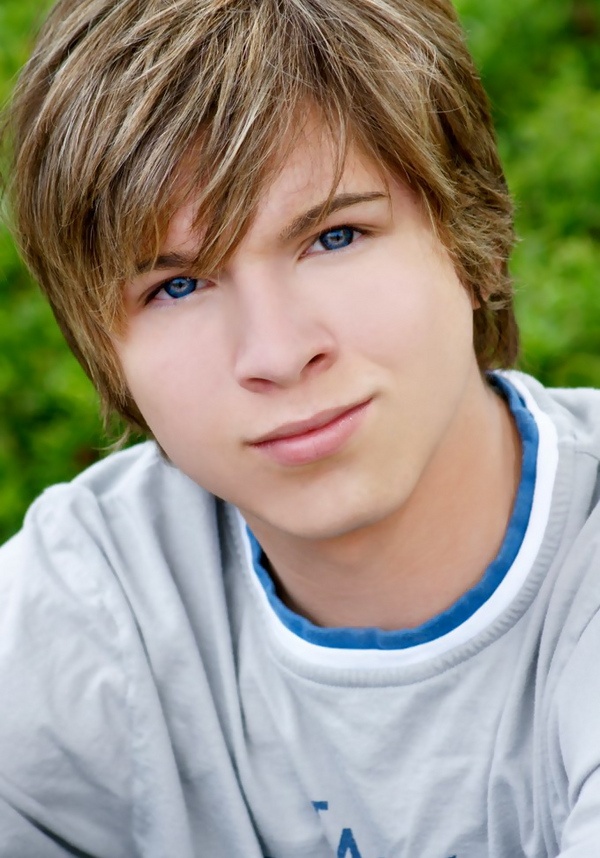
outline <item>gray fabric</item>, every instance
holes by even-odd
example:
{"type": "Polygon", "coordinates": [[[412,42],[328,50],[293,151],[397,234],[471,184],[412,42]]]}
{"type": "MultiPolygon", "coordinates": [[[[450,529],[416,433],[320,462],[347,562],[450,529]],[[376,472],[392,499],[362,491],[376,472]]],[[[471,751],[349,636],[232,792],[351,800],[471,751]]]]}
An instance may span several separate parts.
{"type": "Polygon", "coordinates": [[[290,656],[266,631],[265,617],[244,560],[241,529],[236,514],[163,461],[152,443],[110,457],[70,484],[49,489],[30,509],[23,531],[0,550],[0,858],[62,858],[73,855],[100,858],[410,858],[589,858],[600,853],[600,562],[599,460],[600,452],[600,393],[580,391],[548,392],[527,379],[536,399],[558,427],[561,460],[545,539],[525,583],[507,610],[470,642],[418,665],[372,669],[316,668],[290,656]]]}

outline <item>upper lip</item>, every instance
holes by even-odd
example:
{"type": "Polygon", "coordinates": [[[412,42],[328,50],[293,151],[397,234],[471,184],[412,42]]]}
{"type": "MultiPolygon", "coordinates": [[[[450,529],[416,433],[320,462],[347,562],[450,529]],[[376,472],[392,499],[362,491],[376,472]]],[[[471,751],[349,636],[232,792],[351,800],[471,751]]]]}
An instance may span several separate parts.
{"type": "Polygon", "coordinates": [[[366,399],[358,402],[340,407],[324,410],[307,419],[289,422],[281,425],[272,431],[265,434],[249,442],[255,445],[290,437],[298,436],[323,427],[349,412],[367,403],[370,400],[366,399]]]}

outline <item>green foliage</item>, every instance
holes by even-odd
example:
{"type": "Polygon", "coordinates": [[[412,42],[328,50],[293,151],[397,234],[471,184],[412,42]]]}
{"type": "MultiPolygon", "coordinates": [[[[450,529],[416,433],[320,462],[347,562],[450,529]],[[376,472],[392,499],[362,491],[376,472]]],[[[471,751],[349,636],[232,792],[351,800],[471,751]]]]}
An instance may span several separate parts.
{"type": "Polygon", "coordinates": [[[0,536],[6,536],[17,528],[28,504],[46,486],[71,477],[97,457],[96,450],[102,442],[94,391],[63,342],[49,308],[39,295],[18,260],[5,232],[0,237],[0,461],[0,536]]]}
{"type": "Polygon", "coordinates": [[[457,4],[468,33],[470,43],[493,105],[500,144],[509,184],[517,202],[517,228],[521,240],[512,260],[523,346],[522,366],[550,385],[600,385],[600,301],[598,296],[600,259],[600,5],[594,0],[475,0],[458,0],[457,4]]]}
{"type": "MultiPolygon", "coordinates": [[[[513,263],[523,340],[523,366],[549,384],[600,385],[600,301],[597,294],[600,260],[600,6],[596,0],[456,0],[468,37],[492,102],[509,183],[517,201],[520,242],[513,263]]],[[[28,503],[48,484],[67,479],[97,457],[102,441],[95,394],[62,341],[50,313],[20,263],[5,230],[0,230],[0,541],[17,528],[28,503]]],[[[48,4],[37,0],[2,0],[0,7],[0,101],[8,96],[18,68],[25,62],[34,30],[48,4]]]]}
{"type": "MultiPolygon", "coordinates": [[[[103,439],[94,391],[62,340],[49,308],[20,262],[6,228],[0,226],[0,543],[18,528],[25,510],[35,496],[48,485],[70,478],[97,458],[103,439]]],[[[33,22],[40,18],[43,4],[36,0],[3,0],[0,9],[0,96],[3,102],[8,94],[18,68],[26,61],[29,49],[33,22]]]]}

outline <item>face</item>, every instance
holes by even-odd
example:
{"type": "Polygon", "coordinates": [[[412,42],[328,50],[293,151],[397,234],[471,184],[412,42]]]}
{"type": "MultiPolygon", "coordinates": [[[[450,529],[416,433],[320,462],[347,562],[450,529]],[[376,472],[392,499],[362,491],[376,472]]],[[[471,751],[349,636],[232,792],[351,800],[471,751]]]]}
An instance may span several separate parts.
{"type": "Polygon", "coordinates": [[[176,466],[207,490],[235,504],[259,534],[324,539],[366,528],[402,510],[464,410],[474,384],[481,383],[472,346],[472,304],[415,196],[403,184],[383,175],[358,152],[351,152],[331,210],[318,221],[314,216],[329,193],[334,172],[330,145],[316,127],[306,132],[261,201],[253,224],[230,260],[219,273],[190,271],[184,259],[195,256],[201,237],[192,231],[194,206],[183,207],[172,220],[158,270],[143,274],[126,288],[127,328],[115,346],[131,393],[159,443],[176,466]]]}

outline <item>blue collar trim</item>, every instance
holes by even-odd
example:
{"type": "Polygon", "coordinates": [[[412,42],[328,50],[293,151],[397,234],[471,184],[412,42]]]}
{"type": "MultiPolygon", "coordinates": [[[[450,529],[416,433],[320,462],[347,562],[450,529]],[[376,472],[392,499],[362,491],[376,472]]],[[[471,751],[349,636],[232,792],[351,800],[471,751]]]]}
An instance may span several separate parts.
{"type": "Polygon", "coordinates": [[[523,450],[521,479],[505,538],[497,556],[488,567],[480,581],[449,608],[416,628],[390,631],[373,628],[326,628],[317,626],[288,608],[277,595],[273,580],[262,562],[263,554],[261,547],[248,527],[248,532],[251,544],[254,569],[264,589],[271,606],[283,624],[292,632],[312,644],[334,648],[355,649],[404,649],[426,643],[447,634],[470,618],[491,596],[505,577],[517,556],[529,523],[536,478],[539,433],[535,421],[515,387],[504,376],[489,374],[488,379],[507,401],[521,437],[523,450]]]}

